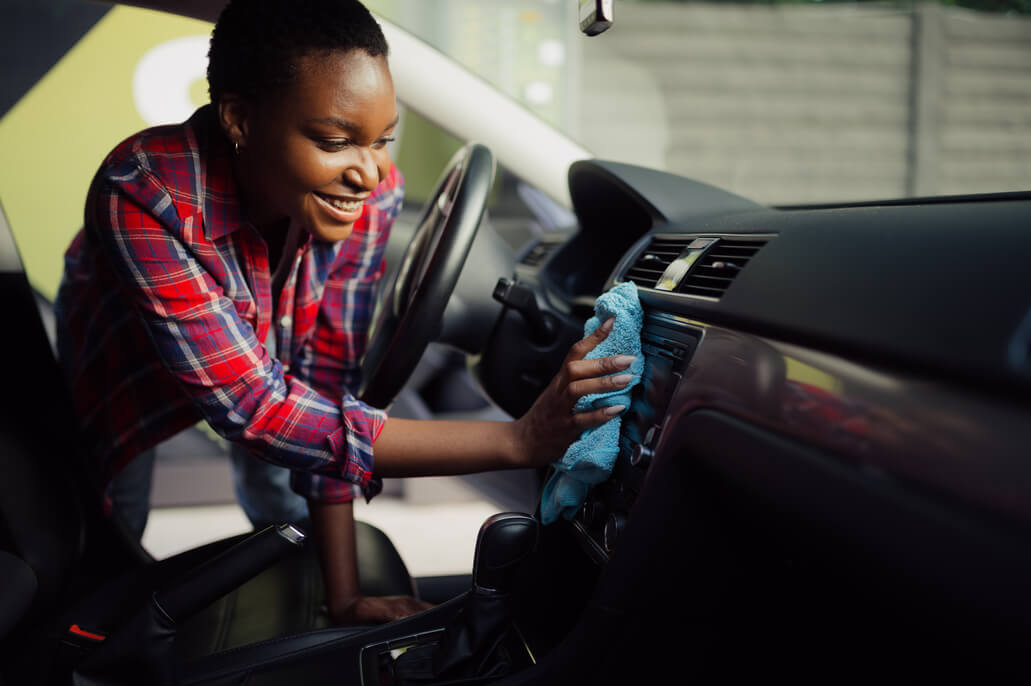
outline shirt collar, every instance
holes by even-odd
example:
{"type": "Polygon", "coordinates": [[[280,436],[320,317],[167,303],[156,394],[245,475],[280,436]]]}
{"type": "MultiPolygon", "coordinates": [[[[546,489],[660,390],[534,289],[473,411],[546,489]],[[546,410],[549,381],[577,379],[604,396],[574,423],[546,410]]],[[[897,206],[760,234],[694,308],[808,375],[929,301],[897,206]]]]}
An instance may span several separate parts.
{"type": "Polygon", "coordinates": [[[196,111],[188,123],[196,136],[198,152],[201,161],[197,192],[201,200],[200,204],[205,237],[210,241],[226,236],[245,224],[233,167],[233,152],[228,140],[218,126],[213,105],[205,105],[196,111]]]}

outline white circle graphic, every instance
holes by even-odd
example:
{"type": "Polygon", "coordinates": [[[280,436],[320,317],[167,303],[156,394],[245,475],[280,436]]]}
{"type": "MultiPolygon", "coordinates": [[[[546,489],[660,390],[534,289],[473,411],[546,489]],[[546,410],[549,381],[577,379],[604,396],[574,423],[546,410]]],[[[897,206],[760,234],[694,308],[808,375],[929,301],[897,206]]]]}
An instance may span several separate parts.
{"type": "Polygon", "coordinates": [[[180,122],[188,118],[198,106],[190,100],[190,87],[197,80],[205,77],[207,64],[208,37],[203,35],[178,38],[161,43],[149,50],[138,62],[133,77],[133,98],[139,114],[149,126],[180,122]]]}

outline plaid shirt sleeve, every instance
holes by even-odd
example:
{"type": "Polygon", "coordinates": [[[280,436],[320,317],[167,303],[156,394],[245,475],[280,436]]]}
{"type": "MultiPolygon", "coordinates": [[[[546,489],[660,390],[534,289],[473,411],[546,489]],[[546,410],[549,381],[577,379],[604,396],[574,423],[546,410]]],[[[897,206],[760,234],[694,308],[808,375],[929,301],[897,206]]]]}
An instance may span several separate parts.
{"type": "MultiPolygon", "coordinates": [[[[395,166],[366,205],[367,231],[360,241],[349,241],[341,247],[325,285],[320,305],[316,330],[295,360],[292,370],[326,397],[335,398],[343,394],[344,407],[357,402],[350,394],[359,387],[361,379],[360,361],[366,348],[376,286],[386,269],[383,257],[392,224],[401,210],[403,198],[403,179],[395,166]]],[[[345,502],[361,495],[371,499],[382,488],[379,479],[373,479],[364,487],[317,473],[296,471],[292,473],[291,486],[294,491],[308,498],[323,502],[345,502]]]]}
{"type": "MultiPolygon", "coordinates": [[[[372,446],[387,416],[350,398],[334,402],[326,399],[305,382],[285,374],[279,361],[271,357],[215,280],[200,264],[211,247],[198,238],[202,229],[200,215],[179,216],[168,190],[144,168],[129,162],[107,171],[103,186],[87,208],[87,223],[95,232],[118,273],[122,286],[134,303],[165,367],[170,371],[211,426],[223,437],[241,444],[267,461],[297,470],[326,476],[365,488],[370,480],[373,461],[372,446]]],[[[350,500],[354,495],[330,491],[324,496],[350,500]]]]}

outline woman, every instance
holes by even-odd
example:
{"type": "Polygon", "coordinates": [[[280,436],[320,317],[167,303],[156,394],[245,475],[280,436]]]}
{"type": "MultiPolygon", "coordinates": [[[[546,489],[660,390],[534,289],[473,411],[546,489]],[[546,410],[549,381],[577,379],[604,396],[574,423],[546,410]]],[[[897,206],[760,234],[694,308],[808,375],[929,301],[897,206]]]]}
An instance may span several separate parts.
{"type": "Polygon", "coordinates": [[[556,460],[581,432],[606,421],[622,407],[572,415],[570,409],[579,396],[626,385],[627,375],[605,376],[629,366],[630,358],[582,359],[610,330],[605,326],[573,347],[562,369],[526,416],[512,422],[426,422],[392,418],[354,399],[375,282],[383,273],[382,251],[402,198],[402,179],[386,151],[399,117],[382,32],[368,11],[355,0],[233,0],[221,14],[212,36],[208,74],[211,102],[182,124],[148,130],[123,141],[103,162],[88,195],[84,228],[70,246],[58,301],[59,343],[88,445],[109,479],[141,452],[201,419],[256,458],[292,469],[292,488],[307,498],[322,557],[330,617],[340,623],[391,621],[427,607],[411,597],[368,598],[360,595],[354,556],[353,497],[375,495],[379,477],[457,474],[496,469],[540,466],[556,460]]]}

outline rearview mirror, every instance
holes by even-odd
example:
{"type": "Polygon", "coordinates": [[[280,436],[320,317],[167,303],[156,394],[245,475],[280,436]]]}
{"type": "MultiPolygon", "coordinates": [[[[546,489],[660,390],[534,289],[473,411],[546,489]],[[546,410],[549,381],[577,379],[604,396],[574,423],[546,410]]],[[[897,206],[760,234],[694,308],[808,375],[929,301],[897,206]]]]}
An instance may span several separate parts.
{"type": "Polygon", "coordinates": [[[613,24],[613,6],[614,0],[579,0],[579,23],[581,31],[588,36],[598,35],[608,29],[613,24]]]}

